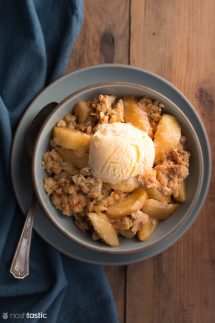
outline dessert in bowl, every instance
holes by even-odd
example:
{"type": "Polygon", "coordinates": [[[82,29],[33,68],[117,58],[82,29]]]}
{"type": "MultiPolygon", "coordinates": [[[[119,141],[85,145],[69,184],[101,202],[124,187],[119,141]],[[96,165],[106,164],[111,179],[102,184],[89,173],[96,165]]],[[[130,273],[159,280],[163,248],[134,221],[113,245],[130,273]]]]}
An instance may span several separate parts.
{"type": "Polygon", "coordinates": [[[148,88],[134,84],[122,83],[107,83],[94,85],[73,94],[61,103],[48,118],[39,134],[35,147],[33,162],[33,176],[36,193],[41,204],[46,213],[55,225],[69,238],[86,247],[99,251],[114,253],[121,253],[142,251],[157,243],[171,234],[188,219],[194,206],[198,202],[203,174],[201,149],[195,131],[183,112],[170,101],[158,93],[148,88]]]}

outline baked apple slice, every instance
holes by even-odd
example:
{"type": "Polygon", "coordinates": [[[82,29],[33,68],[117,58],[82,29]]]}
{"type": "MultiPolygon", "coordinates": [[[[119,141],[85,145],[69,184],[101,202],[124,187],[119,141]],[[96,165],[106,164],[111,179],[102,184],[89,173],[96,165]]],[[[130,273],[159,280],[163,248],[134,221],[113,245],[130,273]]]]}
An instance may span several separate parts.
{"type": "Polygon", "coordinates": [[[174,196],[176,200],[176,201],[181,202],[185,202],[186,198],[186,190],[185,181],[182,181],[179,186],[178,194],[175,196],[174,194],[174,196]]]}
{"type": "Polygon", "coordinates": [[[159,220],[155,219],[149,217],[149,219],[146,224],[142,226],[140,230],[137,233],[137,237],[138,235],[139,240],[144,241],[148,239],[149,239],[149,238],[155,229],[158,223],[158,221],[159,220]]]}
{"type": "Polygon", "coordinates": [[[110,187],[115,190],[119,190],[120,191],[129,193],[135,190],[139,185],[136,177],[131,177],[128,179],[115,184],[109,184],[110,187]]]}
{"type": "Polygon", "coordinates": [[[81,148],[85,148],[89,147],[91,139],[91,136],[80,131],[63,127],[54,127],[53,134],[53,139],[55,144],[62,147],[66,149],[71,149],[73,150],[81,148]]]}
{"type": "Polygon", "coordinates": [[[136,127],[144,131],[150,136],[152,136],[152,129],[146,112],[142,110],[138,104],[137,100],[133,97],[132,96],[130,97],[125,97],[123,98],[124,110],[124,121],[132,124],[136,127]]]}
{"type": "Polygon", "coordinates": [[[131,213],[141,209],[148,196],[146,190],[140,187],[135,190],[131,193],[123,200],[117,203],[112,205],[107,208],[107,214],[109,218],[113,218],[122,217],[128,215],[132,214],[131,213]]]}
{"type": "Polygon", "coordinates": [[[90,220],[95,231],[104,242],[109,245],[113,247],[118,246],[119,244],[119,242],[117,232],[112,225],[109,220],[105,213],[95,213],[91,212],[93,213],[88,213],[88,216],[90,220]]]}
{"type": "Polygon", "coordinates": [[[74,109],[74,115],[76,116],[77,120],[78,123],[81,124],[86,122],[90,114],[90,108],[87,102],[85,101],[78,101],[75,106],[74,109]]]}
{"type": "Polygon", "coordinates": [[[173,204],[169,204],[152,199],[147,199],[141,209],[143,212],[147,214],[151,217],[155,219],[162,220],[166,219],[170,216],[175,212],[179,205],[175,203],[173,204]]]}
{"type": "Polygon", "coordinates": [[[176,119],[172,116],[168,114],[163,114],[158,124],[157,129],[154,136],[155,154],[155,162],[163,161],[170,151],[178,146],[180,142],[181,136],[181,128],[179,124],[176,119]]]}
{"type": "Polygon", "coordinates": [[[156,201],[162,202],[169,203],[171,198],[170,199],[170,195],[164,195],[161,191],[156,188],[148,188],[146,189],[149,197],[151,199],[158,200],[156,201]]]}
{"type": "Polygon", "coordinates": [[[74,167],[79,168],[83,168],[88,166],[88,164],[89,154],[85,151],[87,150],[79,149],[73,150],[69,149],[65,149],[59,146],[56,146],[55,149],[59,154],[62,159],[66,162],[72,164],[74,167]]]}

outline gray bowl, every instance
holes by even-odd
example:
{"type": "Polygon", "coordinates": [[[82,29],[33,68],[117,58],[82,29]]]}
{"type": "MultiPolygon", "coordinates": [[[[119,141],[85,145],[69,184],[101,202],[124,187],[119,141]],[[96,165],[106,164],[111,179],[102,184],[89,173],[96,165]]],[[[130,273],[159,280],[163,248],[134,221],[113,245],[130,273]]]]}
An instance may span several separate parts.
{"type": "Polygon", "coordinates": [[[147,250],[152,247],[158,246],[160,242],[171,236],[176,240],[175,231],[182,226],[186,232],[186,222],[188,227],[190,218],[196,216],[199,211],[198,202],[204,191],[203,181],[204,175],[204,169],[202,149],[196,132],[186,115],[186,111],[183,111],[171,101],[159,93],[149,88],[140,85],[129,83],[98,83],[76,92],[62,101],[46,120],[39,133],[36,142],[32,162],[32,174],[35,191],[39,202],[45,212],[54,225],[59,229],[62,234],[80,245],[95,251],[107,253],[118,254],[132,253],[147,250]],[[42,157],[44,152],[48,150],[50,140],[53,127],[58,121],[71,111],[76,102],[80,100],[89,100],[100,94],[114,94],[120,97],[126,95],[144,96],[147,95],[164,103],[165,107],[164,111],[174,115],[179,122],[182,128],[182,134],[186,136],[187,140],[187,149],[191,152],[190,165],[190,174],[186,181],[187,185],[187,195],[186,202],[181,204],[177,210],[171,217],[164,221],[160,222],[156,229],[148,241],[140,242],[135,239],[131,240],[120,238],[120,246],[113,248],[109,247],[98,241],[93,241],[91,237],[81,232],[73,222],[71,217],[62,216],[62,213],[55,209],[50,200],[43,187],[43,179],[46,174],[42,167],[42,157]]]}

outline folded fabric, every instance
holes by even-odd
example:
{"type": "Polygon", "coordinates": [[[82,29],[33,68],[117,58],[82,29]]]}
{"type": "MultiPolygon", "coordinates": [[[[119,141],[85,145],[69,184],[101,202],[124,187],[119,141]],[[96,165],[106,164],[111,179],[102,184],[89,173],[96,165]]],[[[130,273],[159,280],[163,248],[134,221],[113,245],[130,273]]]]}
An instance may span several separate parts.
{"type": "Polygon", "coordinates": [[[11,262],[21,231],[25,219],[17,206],[11,185],[9,163],[10,151],[14,130],[22,114],[34,96],[40,92],[46,85],[61,75],[65,69],[72,45],[80,29],[82,20],[83,4],[81,0],[0,0],[0,148],[0,278],[0,321],[23,322],[38,322],[43,313],[44,321],[52,323],[69,322],[79,323],[86,322],[91,323],[102,322],[113,323],[118,321],[111,291],[102,269],[98,266],[81,263],[62,255],[46,243],[35,233],[33,234],[30,264],[30,274],[25,280],[16,280],[9,272],[11,262]]]}

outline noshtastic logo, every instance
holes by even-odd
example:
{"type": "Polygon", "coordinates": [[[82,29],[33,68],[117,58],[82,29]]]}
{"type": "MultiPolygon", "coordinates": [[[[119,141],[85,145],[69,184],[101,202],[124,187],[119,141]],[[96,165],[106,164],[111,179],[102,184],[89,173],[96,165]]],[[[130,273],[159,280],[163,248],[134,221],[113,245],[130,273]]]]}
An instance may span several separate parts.
{"type": "Polygon", "coordinates": [[[42,319],[47,319],[47,313],[40,312],[34,313],[26,312],[28,313],[23,312],[19,313],[12,313],[4,312],[2,313],[2,317],[4,320],[11,319],[42,319]]]}

